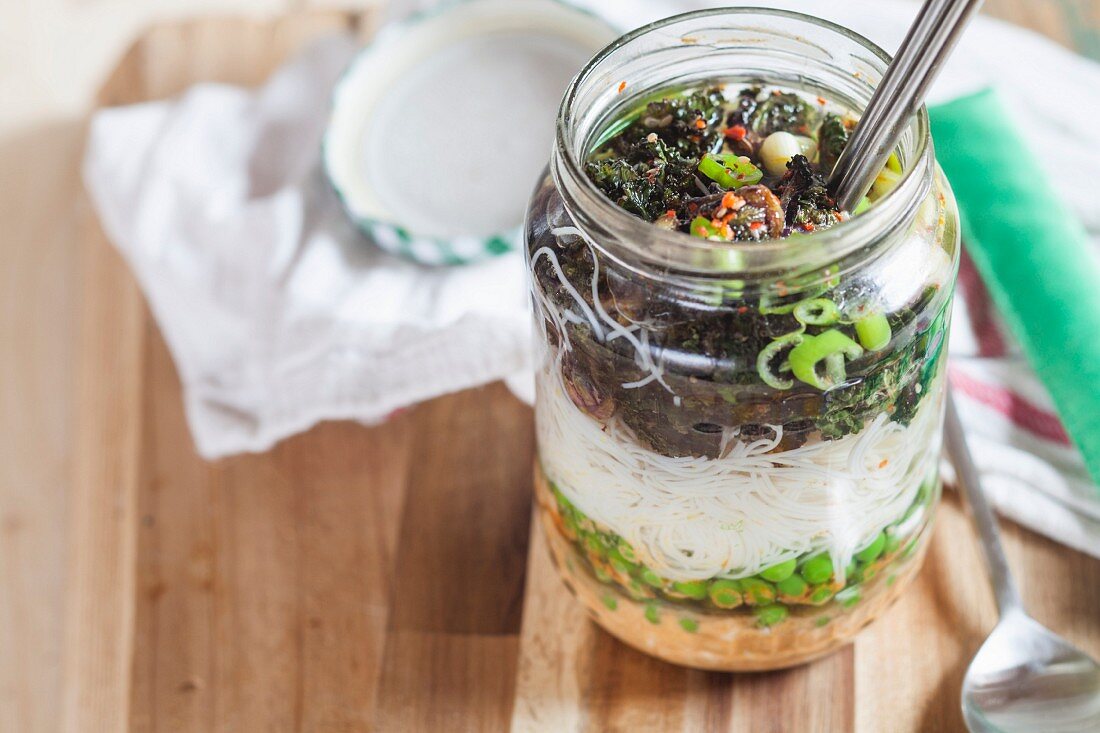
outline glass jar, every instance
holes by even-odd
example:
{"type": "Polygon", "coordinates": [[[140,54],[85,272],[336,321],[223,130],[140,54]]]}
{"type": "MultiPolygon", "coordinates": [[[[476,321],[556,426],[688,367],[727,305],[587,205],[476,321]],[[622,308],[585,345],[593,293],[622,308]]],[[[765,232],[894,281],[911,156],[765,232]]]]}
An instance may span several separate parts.
{"type": "Polygon", "coordinates": [[[603,196],[584,174],[583,160],[632,109],[667,90],[719,81],[733,90],[752,84],[802,90],[854,111],[863,109],[889,61],[885,52],[847,29],[805,15],[771,10],[725,9],[675,16],[630,33],[600,53],[576,78],[562,101],[551,162],[529,205],[525,239],[538,333],[536,498],[549,545],[565,583],[603,627],[632,646],[674,663],[716,670],[762,670],[796,665],[838,648],[887,607],[910,584],[921,563],[938,497],[945,345],[958,256],[957,216],[949,189],[935,163],[925,110],[915,117],[896,150],[903,172],[895,188],[864,212],[828,230],[761,244],[711,241],[665,230],[633,216],[603,196]],[[785,358],[803,341],[822,347],[797,379],[785,358]]]}

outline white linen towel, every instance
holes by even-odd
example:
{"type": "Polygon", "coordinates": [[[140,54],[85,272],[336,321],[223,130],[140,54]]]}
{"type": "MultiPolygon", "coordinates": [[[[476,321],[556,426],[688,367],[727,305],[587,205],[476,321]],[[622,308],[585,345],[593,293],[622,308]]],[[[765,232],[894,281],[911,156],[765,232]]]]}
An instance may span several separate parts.
{"type": "MultiPolygon", "coordinates": [[[[332,84],[356,50],[348,37],[332,37],[312,46],[257,91],[203,83],[177,99],[100,111],[93,119],[84,172],[88,189],[108,234],[134,270],[172,353],[183,384],[186,413],[199,453],[208,458],[263,449],[324,419],[384,420],[393,410],[445,393],[508,377],[519,394],[527,393],[531,333],[522,258],[515,252],[477,265],[445,269],[417,266],[377,251],[352,228],[319,171],[319,150],[332,84]]],[[[1090,483],[1079,456],[1067,441],[1043,390],[998,326],[965,262],[951,345],[952,369],[963,419],[992,499],[1004,515],[1076,548],[1100,557],[1100,491],[1090,483]]],[[[1035,114],[1032,138],[1054,180],[1100,245],[1100,209],[1095,204],[1100,168],[1100,67],[1030,32],[982,18],[966,34],[930,98],[935,103],[994,84],[1008,103],[1035,114]]],[[[799,10],[847,25],[892,51],[917,10],[915,3],[878,0],[844,2],[769,0],[758,4],[799,10]]],[[[626,29],[663,16],[719,3],[643,0],[606,3],[580,2],[626,29]]]]}

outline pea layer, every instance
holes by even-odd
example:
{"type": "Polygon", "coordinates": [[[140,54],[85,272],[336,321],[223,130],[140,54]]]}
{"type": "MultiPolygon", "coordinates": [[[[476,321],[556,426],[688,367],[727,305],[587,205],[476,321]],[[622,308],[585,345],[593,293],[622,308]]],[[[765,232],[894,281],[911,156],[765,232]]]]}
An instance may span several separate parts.
{"type": "MultiPolygon", "coordinates": [[[[862,595],[861,586],[877,577],[890,575],[885,570],[911,556],[918,547],[920,521],[914,528],[912,518],[927,506],[932,496],[935,479],[926,482],[904,515],[877,534],[857,551],[841,576],[827,552],[812,552],[767,568],[755,575],[735,579],[719,577],[701,580],[679,581],[666,578],[639,561],[638,554],[626,539],[592,520],[571,503],[553,482],[547,482],[555,501],[551,509],[557,528],[585,560],[591,573],[601,582],[617,587],[635,601],[651,604],[657,600],[714,613],[729,612],[754,614],[759,627],[771,627],[788,619],[791,607],[822,607],[832,603],[848,609],[858,603],[862,595]]],[[[657,606],[653,606],[652,617],[657,617],[657,606]]]]}

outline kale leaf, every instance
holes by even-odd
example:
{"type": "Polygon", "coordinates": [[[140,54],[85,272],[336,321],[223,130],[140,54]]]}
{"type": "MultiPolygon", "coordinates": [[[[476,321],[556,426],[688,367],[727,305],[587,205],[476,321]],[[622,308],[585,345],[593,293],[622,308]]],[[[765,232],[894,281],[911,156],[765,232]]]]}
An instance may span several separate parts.
{"type": "Polygon", "coordinates": [[[824,118],[819,129],[818,141],[819,159],[819,168],[826,173],[831,172],[848,141],[849,131],[839,115],[829,114],[824,118]]]}
{"type": "Polygon", "coordinates": [[[787,225],[793,228],[812,229],[832,226],[839,221],[835,202],[829,194],[823,176],[814,170],[805,155],[796,155],[789,161],[787,172],[778,184],[780,199],[785,215],[787,225]]]}
{"type": "Polygon", "coordinates": [[[784,131],[800,135],[809,135],[813,129],[819,113],[813,106],[797,94],[791,93],[777,93],[768,96],[753,112],[751,123],[753,130],[761,136],[766,136],[776,131],[784,131]]]}

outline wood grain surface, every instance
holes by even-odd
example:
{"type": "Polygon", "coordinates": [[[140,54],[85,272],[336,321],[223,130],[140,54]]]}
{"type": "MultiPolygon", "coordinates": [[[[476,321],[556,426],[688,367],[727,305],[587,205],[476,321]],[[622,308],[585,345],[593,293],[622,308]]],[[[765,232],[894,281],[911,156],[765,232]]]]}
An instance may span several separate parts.
{"type": "MultiPolygon", "coordinates": [[[[23,461],[4,462],[4,482],[44,488],[72,477],[61,517],[47,498],[0,516],[2,683],[0,730],[135,731],[774,731],[962,731],[958,691],[965,665],[995,621],[974,535],[952,495],[942,505],[926,567],[907,595],[852,645],[818,662],[793,670],[752,676],[705,673],[666,665],[625,647],[591,624],[557,580],[531,514],[532,415],[499,384],[435,400],[371,429],[349,423],[326,423],[263,454],[205,463],[196,456],[183,417],[180,388],[170,357],[132,278],[105,238],[78,187],[81,126],[71,125],[0,149],[22,166],[0,172],[0,201],[29,237],[46,231],[54,245],[26,251],[18,263],[35,277],[7,277],[0,299],[45,304],[38,317],[57,326],[44,336],[33,320],[3,319],[4,338],[26,345],[27,362],[4,366],[3,408],[36,415],[2,433],[23,461]],[[59,660],[64,682],[26,665],[27,639],[38,640],[59,660]],[[64,172],[27,185],[21,175],[45,158],[64,172]],[[41,576],[7,570],[32,555],[42,567],[65,567],[41,576]],[[43,404],[31,399],[38,381],[64,388],[43,404]],[[72,449],[51,453],[34,447],[44,440],[72,449]],[[59,597],[67,583],[63,635],[59,597]]],[[[153,28],[128,51],[100,94],[104,105],[163,98],[205,79],[254,85],[304,42],[336,28],[370,29],[363,16],[310,12],[273,21],[207,20],[153,28]]],[[[1009,557],[1033,615],[1096,655],[1100,649],[1100,563],[1012,525],[1005,527],[1009,557]]],[[[1067,44],[1079,44],[1082,31],[1046,3],[989,0],[994,13],[1043,30],[1067,44]]]]}

